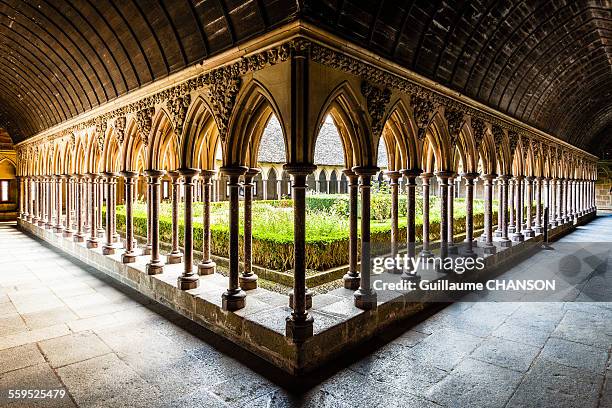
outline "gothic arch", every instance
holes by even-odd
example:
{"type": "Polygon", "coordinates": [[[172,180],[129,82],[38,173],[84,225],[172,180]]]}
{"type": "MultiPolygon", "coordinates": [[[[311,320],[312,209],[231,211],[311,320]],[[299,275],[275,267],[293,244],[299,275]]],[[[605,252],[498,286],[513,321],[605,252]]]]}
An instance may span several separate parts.
{"type": "Polygon", "coordinates": [[[201,169],[214,170],[215,165],[217,148],[221,141],[217,125],[211,109],[208,103],[202,96],[198,96],[192,103],[186,116],[185,127],[182,137],[179,143],[180,159],[180,167],[185,168],[197,168],[201,169]]]}

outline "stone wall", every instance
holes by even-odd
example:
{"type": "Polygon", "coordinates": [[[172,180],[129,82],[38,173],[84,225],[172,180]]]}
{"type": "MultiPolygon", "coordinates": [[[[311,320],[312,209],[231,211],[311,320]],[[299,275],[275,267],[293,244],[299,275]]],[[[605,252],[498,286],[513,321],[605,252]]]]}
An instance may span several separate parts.
{"type": "Polygon", "coordinates": [[[598,179],[596,185],[596,205],[599,210],[612,210],[612,161],[604,161],[598,163],[598,179]]]}

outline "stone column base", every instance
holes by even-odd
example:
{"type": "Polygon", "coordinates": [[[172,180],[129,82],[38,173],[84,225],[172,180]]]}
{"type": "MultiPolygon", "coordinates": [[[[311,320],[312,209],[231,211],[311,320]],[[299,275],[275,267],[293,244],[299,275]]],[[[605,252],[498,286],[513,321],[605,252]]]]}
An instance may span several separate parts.
{"type": "Polygon", "coordinates": [[[512,241],[506,238],[499,241],[499,245],[502,247],[507,248],[512,246],[512,241]]]}
{"type": "Polygon", "coordinates": [[[73,236],[73,231],[71,230],[64,230],[62,234],[63,236],[64,237],[69,238],[73,236]]]}
{"type": "Polygon", "coordinates": [[[496,247],[492,244],[487,244],[483,245],[483,247],[484,253],[490,255],[495,254],[497,251],[496,247]]]}
{"type": "Polygon", "coordinates": [[[167,260],[166,263],[169,264],[176,264],[181,263],[183,258],[183,254],[180,252],[176,252],[178,253],[171,253],[166,256],[167,260]]]}
{"type": "Polygon", "coordinates": [[[152,248],[150,246],[146,246],[142,248],[142,255],[151,255],[152,251],[152,248]]]}
{"type": "Polygon", "coordinates": [[[344,287],[345,289],[356,290],[359,288],[360,282],[360,277],[358,273],[356,272],[349,272],[343,276],[343,281],[344,287]]]}
{"type": "Polygon", "coordinates": [[[373,309],[377,307],[377,294],[371,289],[358,289],[354,294],[354,302],[356,307],[365,310],[369,310],[373,309]]]}
{"type": "Polygon", "coordinates": [[[251,274],[247,276],[243,275],[239,276],[239,285],[242,289],[246,291],[249,290],[253,290],[257,288],[257,281],[258,277],[256,274],[252,273],[251,274]]]}
{"type": "Polygon", "coordinates": [[[212,261],[209,260],[208,262],[203,262],[199,264],[198,265],[198,274],[201,275],[210,275],[215,273],[216,269],[216,263],[212,261]]]}
{"type": "Polygon", "coordinates": [[[164,265],[160,262],[150,262],[146,264],[146,273],[149,275],[155,275],[163,273],[163,267],[164,265]]]}
{"type": "Polygon", "coordinates": [[[524,231],[523,234],[525,237],[530,238],[535,236],[535,232],[531,229],[528,229],[524,231]]]}
{"type": "Polygon", "coordinates": [[[137,255],[132,251],[133,252],[126,252],[123,254],[122,255],[122,263],[126,264],[129,263],[134,263],[136,260],[137,255]]]}
{"type": "Polygon", "coordinates": [[[85,239],[83,235],[76,233],[73,237],[73,241],[76,242],[84,242],[85,239]]]}
{"type": "Polygon", "coordinates": [[[111,255],[116,253],[116,249],[114,246],[110,245],[110,246],[105,244],[102,248],[102,254],[105,255],[111,255]]]}
{"type": "Polygon", "coordinates": [[[57,226],[56,224],[53,229],[55,233],[62,233],[64,229],[63,228],[62,226],[57,226]]]}
{"type": "Polygon", "coordinates": [[[189,290],[197,288],[199,285],[199,276],[197,275],[192,275],[194,276],[189,276],[187,277],[183,276],[179,276],[177,280],[177,287],[181,290],[189,290]]]}
{"type": "Polygon", "coordinates": [[[545,229],[541,226],[535,226],[534,228],[534,232],[537,234],[542,234],[544,230],[545,229]]]}
{"type": "Polygon", "coordinates": [[[295,343],[302,343],[309,338],[313,337],[313,324],[314,320],[310,315],[303,321],[295,320],[293,316],[286,317],[286,337],[290,338],[295,343]]]}
{"type": "Polygon", "coordinates": [[[522,242],[524,241],[524,237],[523,234],[519,233],[513,233],[510,238],[514,242],[522,242]]]}
{"type": "Polygon", "coordinates": [[[98,248],[99,244],[97,240],[88,239],[86,243],[86,247],[91,249],[92,248],[98,248]]]}
{"type": "Polygon", "coordinates": [[[242,289],[238,289],[231,292],[227,291],[222,294],[222,309],[226,311],[235,311],[244,308],[246,304],[246,294],[242,289]]]}

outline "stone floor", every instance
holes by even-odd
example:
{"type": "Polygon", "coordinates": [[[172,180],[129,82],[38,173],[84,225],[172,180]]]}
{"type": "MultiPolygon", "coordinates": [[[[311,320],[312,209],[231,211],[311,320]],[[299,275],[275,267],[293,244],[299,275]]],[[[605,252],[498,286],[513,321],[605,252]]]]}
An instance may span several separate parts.
{"type": "MultiPolygon", "coordinates": [[[[117,284],[83,264],[76,263],[16,230],[14,226],[0,223],[0,406],[101,407],[356,407],[612,407],[612,303],[598,302],[548,303],[488,302],[461,302],[450,305],[413,326],[374,341],[350,358],[343,358],[333,367],[327,367],[303,380],[293,380],[256,357],[235,347],[174,313],[117,284]],[[61,389],[69,391],[63,400],[7,400],[9,389],[61,389]]],[[[604,216],[564,238],[563,242],[612,242],[612,216],[604,216]]],[[[593,280],[611,300],[612,255],[605,265],[593,265],[597,272],[593,280]]],[[[541,262],[550,262],[552,251],[541,251],[504,274],[523,273],[541,262]]]]}

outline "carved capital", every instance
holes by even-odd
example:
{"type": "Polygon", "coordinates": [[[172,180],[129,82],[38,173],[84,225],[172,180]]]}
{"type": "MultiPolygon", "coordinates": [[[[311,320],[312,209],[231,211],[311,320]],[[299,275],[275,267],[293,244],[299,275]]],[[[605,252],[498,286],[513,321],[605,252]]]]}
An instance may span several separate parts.
{"type": "Polygon", "coordinates": [[[503,143],[504,132],[502,127],[494,124],[492,127],[492,132],[494,141],[496,146],[498,147],[502,145],[503,143]]]}

